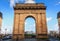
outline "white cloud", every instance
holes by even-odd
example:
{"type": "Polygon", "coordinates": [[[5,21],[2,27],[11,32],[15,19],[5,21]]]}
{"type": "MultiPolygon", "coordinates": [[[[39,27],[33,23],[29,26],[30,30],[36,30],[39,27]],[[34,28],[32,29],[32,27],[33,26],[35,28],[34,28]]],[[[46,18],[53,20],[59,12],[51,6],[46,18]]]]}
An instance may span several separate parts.
{"type": "MultiPolygon", "coordinates": [[[[25,0],[23,0],[10,0],[10,7],[16,6],[15,5],[15,3],[22,2],[25,0]]],[[[26,0],[25,1],[26,4],[27,3],[35,3],[35,1],[31,0],[26,0]]]]}
{"type": "Polygon", "coordinates": [[[15,3],[22,2],[25,0],[10,0],[10,7],[16,6],[15,5],[15,3]]]}
{"type": "Polygon", "coordinates": [[[54,31],[60,32],[59,31],[59,29],[58,24],[57,22],[54,26],[54,31]]]}
{"type": "Polygon", "coordinates": [[[52,20],[52,17],[48,17],[47,19],[47,23],[48,22],[52,20]]]}
{"type": "Polygon", "coordinates": [[[25,0],[25,3],[35,3],[35,1],[31,0],[25,0]]]}
{"type": "Polygon", "coordinates": [[[59,27],[57,22],[54,26],[56,29],[55,30],[59,31],[59,27]]]}
{"type": "Polygon", "coordinates": [[[17,0],[10,0],[10,7],[11,7],[15,6],[15,2],[16,3],[20,2],[17,0]]]}
{"type": "Polygon", "coordinates": [[[17,4],[18,2],[18,0],[14,0],[16,1],[17,4]]]}
{"type": "Polygon", "coordinates": [[[60,3],[59,1],[56,5],[59,5],[60,3]]]}
{"type": "Polygon", "coordinates": [[[23,2],[25,0],[20,0],[18,1],[23,2]]]}
{"type": "Polygon", "coordinates": [[[57,23],[53,26],[58,27],[58,23],[57,23]]]}
{"type": "MultiPolygon", "coordinates": [[[[31,28],[32,26],[35,27],[35,23],[29,25],[31,28]]],[[[25,26],[26,26],[30,23],[27,22],[25,22],[25,26]]]]}
{"type": "Polygon", "coordinates": [[[59,32],[59,30],[58,23],[55,24],[50,26],[48,26],[48,32],[53,31],[57,31],[58,34],[59,32]]]}
{"type": "Polygon", "coordinates": [[[2,25],[1,32],[3,34],[5,34],[5,32],[9,34],[12,34],[13,30],[13,26],[11,25],[5,26],[7,25],[3,26],[2,25]],[[5,30],[6,29],[8,30],[5,30]]]}
{"type": "Polygon", "coordinates": [[[27,25],[27,22],[25,22],[25,25],[27,25]]]}
{"type": "Polygon", "coordinates": [[[15,5],[15,1],[14,0],[10,0],[10,7],[16,6],[15,5]]]}

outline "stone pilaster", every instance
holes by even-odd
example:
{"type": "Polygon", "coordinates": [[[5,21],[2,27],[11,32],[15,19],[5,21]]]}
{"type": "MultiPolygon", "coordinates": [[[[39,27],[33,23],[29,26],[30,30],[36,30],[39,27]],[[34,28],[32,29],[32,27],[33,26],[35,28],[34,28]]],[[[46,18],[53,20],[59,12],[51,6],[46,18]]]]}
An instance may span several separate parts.
{"type": "Polygon", "coordinates": [[[43,38],[48,38],[47,33],[47,25],[46,20],[46,16],[45,12],[43,13],[42,14],[42,34],[41,32],[42,36],[42,38],[45,37],[43,38]]]}
{"type": "Polygon", "coordinates": [[[40,35],[42,32],[42,26],[41,21],[42,23],[41,16],[42,18],[41,14],[37,14],[37,28],[36,26],[37,30],[36,28],[37,32],[37,38],[42,38],[40,36],[42,35],[40,35]]]}
{"type": "Polygon", "coordinates": [[[20,15],[19,22],[19,39],[23,39],[24,37],[24,15],[23,17],[21,13],[20,15]]]}
{"type": "Polygon", "coordinates": [[[14,22],[13,33],[13,39],[17,39],[18,38],[18,34],[19,24],[19,14],[15,14],[14,17],[14,22]]]}

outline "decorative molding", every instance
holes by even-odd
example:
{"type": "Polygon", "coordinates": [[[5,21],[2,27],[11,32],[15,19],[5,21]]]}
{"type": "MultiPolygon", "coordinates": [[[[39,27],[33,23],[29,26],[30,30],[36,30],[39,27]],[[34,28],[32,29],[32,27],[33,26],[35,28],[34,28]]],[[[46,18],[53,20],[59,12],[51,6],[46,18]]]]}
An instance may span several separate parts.
{"type": "Polygon", "coordinates": [[[46,10],[46,6],[43,4],[15,4],[17,5],[13,8],[16,10],[41,10],[39,9],[43,10],[46,10]]]}

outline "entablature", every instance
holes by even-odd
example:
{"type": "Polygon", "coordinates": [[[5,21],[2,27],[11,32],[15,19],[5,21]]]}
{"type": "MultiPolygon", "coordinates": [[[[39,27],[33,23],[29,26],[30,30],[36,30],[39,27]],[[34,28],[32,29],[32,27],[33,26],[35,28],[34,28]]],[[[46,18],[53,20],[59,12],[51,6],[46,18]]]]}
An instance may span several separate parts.
{"type": "Polygon", "coordinates": [[[37,10],[41,9],[46,10],[46,6],[43,4],[15,4],[17,5],[13,8],[16,10],[37,10]]]}

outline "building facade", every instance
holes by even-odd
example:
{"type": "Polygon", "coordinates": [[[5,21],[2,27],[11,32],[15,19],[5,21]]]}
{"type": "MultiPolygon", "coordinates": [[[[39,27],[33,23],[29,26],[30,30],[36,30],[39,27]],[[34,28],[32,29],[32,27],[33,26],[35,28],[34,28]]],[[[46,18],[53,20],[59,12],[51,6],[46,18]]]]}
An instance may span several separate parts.
{"type": "Polygon", "coordinates": [[[0,11],[0,39],[1,37],[1,32],[2,20],[2,13],[0,11]]]}
{"type": "Polygon", "coordinates": [[[59,28],[59,37],[60,35],[60,12],[58,12],[57,15],[58,22],[59,28]]]}
{"type": "Polygon", "coordinates": [[[58,35],[57,31],[51,31],[50,30],[49,35],[54,37],[57,36],[58,36],[58,35]]]}
{"type": "Polygon", "coordinates": [[[2,13],[0,11],[0,28],[1,30],[2,22],[2,13]]]}

